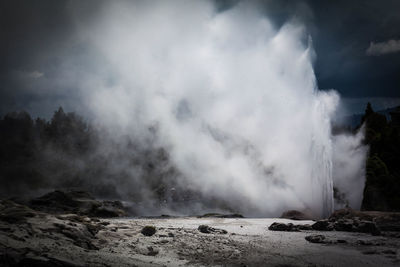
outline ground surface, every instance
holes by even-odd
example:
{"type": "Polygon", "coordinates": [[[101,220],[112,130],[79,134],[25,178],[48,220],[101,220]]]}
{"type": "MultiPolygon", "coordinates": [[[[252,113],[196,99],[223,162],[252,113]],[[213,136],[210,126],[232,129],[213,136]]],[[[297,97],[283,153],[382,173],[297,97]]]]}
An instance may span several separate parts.
{"type": "Polygon", "coordinates": [[[3,266],[210,266],[371,266],[400,266],[400,238],[374,236],[367,234],[332,231],[328,232],[311,231],[291,232],[268,231],[268,226],[275,222],[302,224],[309,224],[313,221],[294,221],[282,219],[212,218],[170,218],[136,219],[132,218],[120,219],[92,219],[87,217],[74,215],[61,215],[37,214],[15,222],[0,220],[0,260],[3,266]],[[226,234],[216,232],[207,234],[199,232],[198,225],[204,225],[226,230],[226,234]],[[307,242],[305,236],[319,234],[326,236],[324,244],[307,242]],[[141,233],[142,228],[147,225],[155,226],[157,231],[153,236],[146,236],[141,233]],[[20,264],[28,259],[28,265],[20,264]]]}

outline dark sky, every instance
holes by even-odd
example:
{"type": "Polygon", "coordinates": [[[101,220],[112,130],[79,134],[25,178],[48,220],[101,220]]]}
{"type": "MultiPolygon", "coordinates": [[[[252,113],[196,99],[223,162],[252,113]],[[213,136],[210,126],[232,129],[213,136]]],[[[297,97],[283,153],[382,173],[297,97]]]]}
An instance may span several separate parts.
{"type": "MultiPolygon", "coordinates": [[[[336,89],[345,99],[353,99],[354,103],[359,99],[385,99],[392,103],[398,103],[400,98],[400,0],[370,0],[356,1],[348,0],[324,1],[318,0],[298,1],[282,0],[280,1],[260,1],[260,5],[277,27],[288,20],[296,19],[304,23],[312,38],[317,57],[315,67],[319,88],[324,89],[336,89]]],[[[79,100],[79,95],[74,93],[74,81],[79,79],[79,71],[71,71],[71,77],[59,77],[58,69],[91,66],[102,63],[100,58],[95,60],[96,54],[83,43],[77,35],[77,24],[73,22],[77,13],[71,12],[71,9],[82,11],[80,16],[89,16],[97,11],[101,1],[40,0],[35,1],[5,0],[0,2],[0,114],[10,111],[25,109],[37,115],[46,116],[48,112],[62,105],[68,110],[81,111],[73,104],[79,100]]],[[[238,1],[217,1],[221,10],[238,1]]]]}

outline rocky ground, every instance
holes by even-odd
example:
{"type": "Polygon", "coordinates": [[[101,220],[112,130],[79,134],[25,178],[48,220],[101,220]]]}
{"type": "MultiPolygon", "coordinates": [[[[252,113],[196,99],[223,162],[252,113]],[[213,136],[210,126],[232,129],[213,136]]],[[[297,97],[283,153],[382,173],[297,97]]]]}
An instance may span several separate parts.
{"type": "Polygon", "coordinates": [[[59,210],[33,209],[30,203],[23,205],[8,200],[0,202],[0,266],[400,266],[400,240],[397,228],[399,224],[398,214],[367,214],[346,210],[335,213],[329,220],[316,221],[306,220],[237,218],[241,216],[220,216],[188,217],[128,218],[124,217],[102,218],[92,215],[93,209],[106,208],[109,212],[103,214],[109,215],[117,209],[119,215],[124,215],[120,206],[98,203],[94,207],[82,209],[79,203],[73,204],[74,209],[63,213],[59,210]]]}

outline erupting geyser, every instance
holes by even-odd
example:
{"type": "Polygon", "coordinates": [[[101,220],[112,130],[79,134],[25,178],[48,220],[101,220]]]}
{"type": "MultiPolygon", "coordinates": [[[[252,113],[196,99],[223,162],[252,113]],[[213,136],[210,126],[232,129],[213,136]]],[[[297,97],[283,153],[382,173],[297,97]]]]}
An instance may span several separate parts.
{"type": "Polygon", "coordinates": [[[76,21],[82,30],[82,36],[107,63],[103,66],[97,66],[85,84],[87,101],[99,120],[118,136],[135,133],[135,139],[144,139],[148,127],[155,127],[157,131],[156,143],[167,148],[171,161],[182,174],[180,178],[187,187],[201,191],[204,195],[217,196],[247,215],[266,216],[276,216],[286,209],[309,210],[317,216],[327,216],[333,209],[333,143],[331,133],[331,119],[339,102],[339,95],[333,91],[320,91],[317,86],[312,63],[314,55],[310,39],[302,26],[290,21],[277,30],[270,22],[253,4],[242,3],[222,12],[218,12],[212,3],[207,1],[166,1],[152,2],[143,1],[132,3],[106,3],[99,15],[94,21],[76,21]]]}

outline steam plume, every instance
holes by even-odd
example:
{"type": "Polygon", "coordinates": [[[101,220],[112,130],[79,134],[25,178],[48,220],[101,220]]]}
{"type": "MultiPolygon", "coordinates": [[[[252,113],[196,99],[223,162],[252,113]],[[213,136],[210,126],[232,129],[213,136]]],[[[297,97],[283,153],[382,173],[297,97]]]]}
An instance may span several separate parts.
{"type": "MultiPolygon", "coordinates": [[[[182,175],[179,179],[189,188],[198,190],[207,196],[218,196],[248,215],[268,216],[277,215],[285,209],[309,209],[317,216],[327,216],[333,209],[333,145],[331,133],[331,120],[340,99],[336,91],[318,91],[312,64],[314,53],[309,39],[304,28],[294,21],[287,23],[279,29],[275,28],[268,19],[259,12],[256,5],[242,2],[223,12],[218,12],[212,2],[206,1],[151,1],[131,2],[112,2],[104,4],[96,17],[87,21],[77,18],[77,24],[81,30],[81,38],[99,55],[104,58],[105,65],[97,67],[83,82],[85,100],[99,122],[106,125],[116,141],[126,134],[146,143],[149,126],[157,130],[157,137],[152,140],[153,144],[167,148],[170,159],[182,175]]],[[[360,161],[355,161],[351,168],[361,168],[360,161]]],[[[359,199],[352,201],[358,205],[359,199]]]]}

